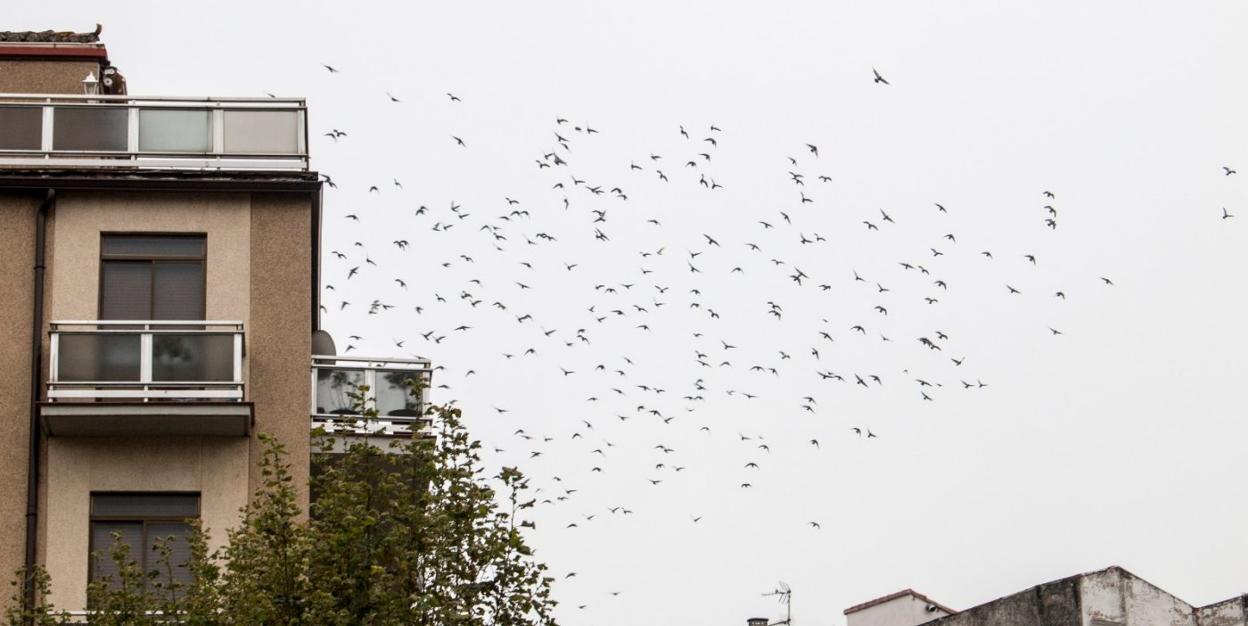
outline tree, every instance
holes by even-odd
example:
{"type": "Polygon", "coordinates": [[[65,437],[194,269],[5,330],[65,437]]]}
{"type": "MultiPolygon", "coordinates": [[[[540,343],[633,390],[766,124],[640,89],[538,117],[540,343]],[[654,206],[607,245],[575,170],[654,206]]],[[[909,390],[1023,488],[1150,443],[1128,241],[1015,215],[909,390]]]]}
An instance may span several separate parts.
{"type": "MultiPolygon", "coordinates": [[[[158,542],[157,569],[144,573],[129,556],[129,547],[116,541],[109,555],[118,566],[119,580],[93,583],[89,592],[94,624],[144,624],[160,622],[177,613],[179,622],[196,626],[401,626],[553,626],[551,579],[525,542],[521,530],[534,525],[517,517],[535,501],[525,499],[527,481],[516,468],[505,468],[494,478],[503,493],[503,508],[480,463],[480,443],[468,435],[458,408],[433,407],[424,413],[429,425],[382,447],[354,422],[318,433],[311,488],[314,498],[306,519],[300,509],[285,448],[276,439],[262,434],[262,482],[221,550],[210,552],[208,538],[197,524],[189,538],[191,557],[187,563],[170,563],[170,551],[158,542]],[[173,567],[188,567],[191,582],[175,581],[173,567]]],[[[37,626],[59,623],[53,607],[41,604],[28,611],[10,609],[5,623],[15,626],[33,618],[37,626]]],[[[364,402],[364,388],[351,392],[352,404],[367,424],[376,422],[376,410],[364,402]]],[[[40,574],[30,579],[46,599],[47,576],[40,574]]],[[[410,381],[409,390],[419,399],[419,382],[410,381]]]]}

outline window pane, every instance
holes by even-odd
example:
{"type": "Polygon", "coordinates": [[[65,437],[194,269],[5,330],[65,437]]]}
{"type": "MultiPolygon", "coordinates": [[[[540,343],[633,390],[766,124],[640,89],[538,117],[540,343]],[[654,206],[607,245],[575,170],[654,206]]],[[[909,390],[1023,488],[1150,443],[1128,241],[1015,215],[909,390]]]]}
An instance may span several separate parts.
{"type": "Polygon", "coordinates": [[[201,110],[143,109],[139,113],[139,149],[143,151],[164,152],[209,152],[211,148],[210,121],[210,111],[201,110]]]}
{"type": "Polygon", "coordinates": [[[142,522],[114,522],[97,521],[91,523],[91,568],[93,581],[110,577],[113,588],[119,587],[119,567],[111,557],[111,550],[117,540],[131,548],[127,559],[141,564],[142,522]]]}
{"type": "Polygon", "coordinates": [[[189,335],[155,334],[153,339],[152,373],[154,381],[179,382],[202,381],[207,382],[224,382],[233,381],[234,335],[189,335]]]}
{"type": "Polygon", "coordinates": [[[106,107],[56,107],[54,111],[53,146],[54,150],[121,151],[127,150],[128,134],[128,110],[124,108],[106,107]]]}
{"type": "Polygon", "coordinates": [[[104,235],[102,239],[102,254],[106,256],[119,255],[148,257],[153,258],[173,256],[184,257],[203,257],[205,252],[205,236],[137,235],[104,235]]]}
{"type": "Polygon", "coordinates": [[[149,522],[146,527],[145,571],[158,570],[159,574],[154,581],[168,585],[170,572],[164,569],[165,565],[161,563],[161,555],[155,550],[162,541],[170,550],[168,565],[172,570],[172,577],[175,582],[187,583],[191,582],[191,572],[186,566],[191,557],[188,537],[192,528],[188,524],[177,522],[149,522]]]}
{"type": "Polygon", "coordinates": [[[102,279],[100,305],[100,319],[109,320],[146,320],[151,318],[152,268],[150,262],[134,261],[106,261],[101,264],[102,279]]]}
{"type": "Polygon", "coordinates": [[[153,287],[152,320],[204,320],[204,268],[201,262],[156,262],[153,266],[154,283],[153,287]]]}
{"type": "Polygon", "coordinates": [[[0,107],[0,149],[40,150],[42,146],[42,109],[38,107],[0,107]]]}
{"type": "Polygon", "coordinates": [[[93,335],[89,334],[62,334],[59,339],[58,376],[60,381],[71,382],[138,381],[140,377],[140,339],[138,335],[116,334],[93,335]]]}
{"type": "Polygon", "coordinates": [[[298,153],[298,111],[224,111],[224,151],[228,153],[257,153],[290,154],[298,153]]]}
{"type": "Polygon", "coordinates": [[[416,416],[420,415],[419,406],[419,399],[410,392],[409,381],[419,381],[419,372],[401,371],[387,371],[381,370],[376,373],[377,388],[376,403],[379,416],[416,416]]]}
{"type": "Polygon", "coordinates": [[[356,370],[332,369],[319,368],[317,372],[317,392],[316,401],[317,405],[316,414],[354,414],[352,407],[353,403],[349,396],[358,386],[364,384],[364,376],[362,371],[356,370]]]}
{"type": "Polygon", "coordinates": [[[91,496],[91,515],[95,517],[130,517],[141,519],[157,517],[180,518],[190,518],[197,517],[199,513],[199,494],[135,493],[98,493],[91,496]]]}

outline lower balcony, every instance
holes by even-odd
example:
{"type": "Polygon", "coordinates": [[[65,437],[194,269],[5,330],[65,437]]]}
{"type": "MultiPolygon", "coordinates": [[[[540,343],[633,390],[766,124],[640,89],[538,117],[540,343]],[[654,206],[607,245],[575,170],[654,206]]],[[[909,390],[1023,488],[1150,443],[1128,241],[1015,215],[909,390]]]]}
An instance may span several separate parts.
{"type": "Polygon", "coordinates": [[[423,416],[428,403],[428,390],[432,372],[430,361],[422,359],[376,358],[314,355],[312,359],[312,375],[311,412],[313,428],[323,428],[328,432],[351,432],[359,434],[391,435],[402,436],[422,428],[429,421],[423,416]],[[366,418],[364,413],[375,409],[377,418],[366,418]]]}
{"type": "Polygon", "coordinates": [[[247,436],[254,416],[251,404],[244,401],[244,331],[242,322],[224,321],[60,321],[51,323],[49,373],[47,383],[47,401],[40,405],[42,425],[48,436],[162,436],[191,435],[247,436]]]}

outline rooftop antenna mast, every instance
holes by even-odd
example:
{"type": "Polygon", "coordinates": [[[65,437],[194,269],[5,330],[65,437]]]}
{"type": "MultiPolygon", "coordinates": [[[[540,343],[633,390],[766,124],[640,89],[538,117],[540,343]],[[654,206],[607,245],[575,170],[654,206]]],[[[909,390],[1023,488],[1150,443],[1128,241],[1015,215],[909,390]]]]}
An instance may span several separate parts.
{"type": "Polygon", "coordinates": [[[792,590],[786,583],[780,581],[777,588],[770,592],[762,594],[764,596],[777,596],[780,602],[786,606],[786,619],[773,623],[768,626],[791,626],[792,622],[791,617],[791,602],[792,590]]]}

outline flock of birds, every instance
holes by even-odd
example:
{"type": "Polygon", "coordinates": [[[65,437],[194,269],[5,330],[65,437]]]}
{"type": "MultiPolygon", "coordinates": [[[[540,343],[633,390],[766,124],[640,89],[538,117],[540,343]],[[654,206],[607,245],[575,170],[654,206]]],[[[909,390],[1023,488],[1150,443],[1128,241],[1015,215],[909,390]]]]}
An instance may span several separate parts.
{"type": "MultiPolygon", "coordinates": [[[[717,124],[671,125],[671,149],[604,157],[609,178],[595,178],[583,155],[603,129],[555,116],[543,144],[523,166],[548,192],[537,200],[498,190],[496,201],[484,203],[420,198],[397,177],[351,184],[356,209],[329,195],[324,225],[351,229],[324,267],[323,324],[341,337],[340,353],[426,356],[436,364],[435,394],[449,396],[457,385],[489,372],[502,377],[551,377],[585,398],[581,416],[532,415],[521,397],[461,398],[508,422],[511,441],[487,441],[499,457],[538,463],[556,454],[561,474],[536,477],[538,503],[560,511],[562,528],[570,532],[606,516],[633,516],[637,507],[622,505],[568,513],[597,475],[618,469],[608,459],[629,458],[631,479],[657,489],[681,476],[694,461],[667,441],[666,428],[709,438],[719,427],[716,417],[700,410],[713,397],[741,403],[741,412],[766,410],[824,419],[837,424],[802,437],[799,445],[818,451],[830,435],[847,437],[869,446],[888,435],[870,423],[841,423],[822,413],[831,395],[858,393],[886,394],[911,399],[918,408],[956,393],[979,393],[992,383],[970,355],[981,338],[959,337],[929,322],[941,308],[982,305],[966,296],[972,282],[1003,303],[1022,297],[1057,307],[1094,289],[1114,289],[1112,276],[1089,272],[1082,284],[1054,285],[1033,278],[1049,261],[1031,250],[991,248],[981,232],[960,233],[956,206],[933,199],[925,208],[819,211],[835,186],[833,172],[822,171],[818,141],[794,146],[794,156],[776,156],[773,175],[791,188],[780,209],[750,210],[746,226],[707,222],[689,236],[674,235],[665,223],[683,216],[654,209],[670,188],[693,189],[725,204],[735,183],[715,171],[722,153],[733,149],[730,135],[717,124]],[[890,261],[856,267],[827,259],[810,266],[795,259],[832,246],[833,229],[839,237],[876,238],[890,261]],[[1006,265],[1016,278],[985,286],[982,277],[950,274],[951,262],[1006,265]],[[416,331],[410,336],[366,336],[359,315],[383,316],[416,331]],[[640,430],[654,442],[645,449],[629,449],[608,439],[608,428],[640,430]],[[455,372],[440,364],[460,349],[488,355],[455,372]],[[776,288],[768,293],[732,286],[747,274],[776,288]],[[886,350],[895,366],[883,370],[867,355],[886,350]],[[789,391],[764,397],[756,388],[762,380],[789,391]],[[685,372],[685,379],[647,373],[653,368],[685,372]],[[766,323],[783,324],[784,333],[769,331],[766,323]],[[439,276],[457,276],[449,290],[439,276]],[[886,239],[904,229],[907,238],[886,239]]],[[[762,487],[756,477],[779,443],[764,434],[736,432],[726,436],[742,455],[733,482],[739,490],[762,487]]],[[[1036,188],[1033,210],[1018,217],[1019,227],[1039,233],[1061,233],[1060,193],[1036,188]]],[[[447,150],[473,150],[472,136],[448,131],[447,150]]],[[[350,142],[350,129],[326,128],[322,134],[339,147],[350,142]]],[[[1054,323],[1035,330],[1058,341],[1067,330],[1054,323]]],[[[873,67],[870,81],[881,90],[892,84],[873,67]]],[[[464,99],[447,91],[444,106],[464,107],[464,99]]],[[[687,510],[680,519],[700,525],[705,515],[687,510]]],[[[348,185],[324,172],[324,185],[333,189],[348,185]]],[[[822,520],[802,519],[800,525],[818,532],[822,520]]],[[[383,96],[396,106],[404,101],[387,91],[383,96]]]]}

